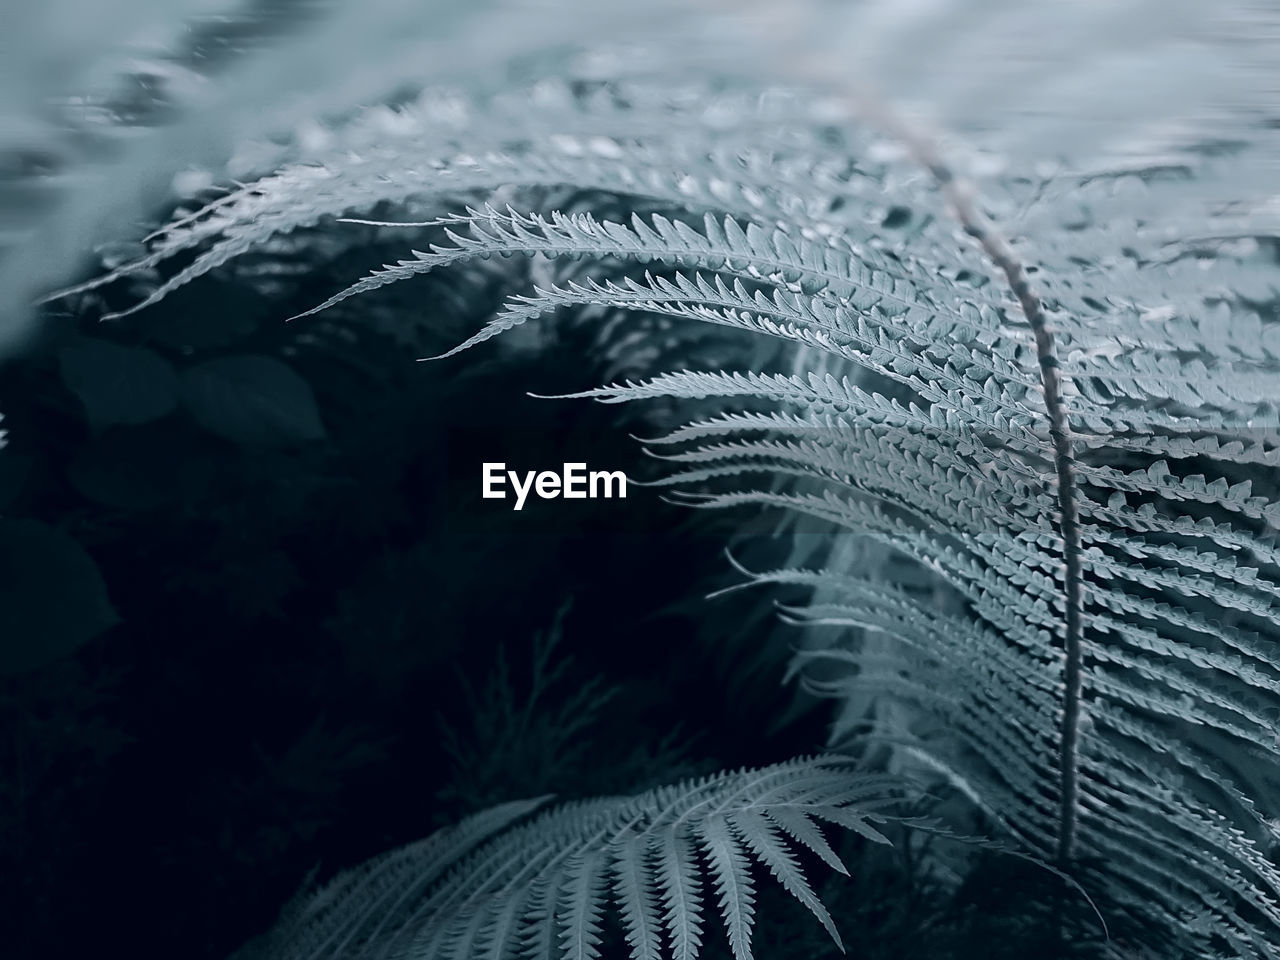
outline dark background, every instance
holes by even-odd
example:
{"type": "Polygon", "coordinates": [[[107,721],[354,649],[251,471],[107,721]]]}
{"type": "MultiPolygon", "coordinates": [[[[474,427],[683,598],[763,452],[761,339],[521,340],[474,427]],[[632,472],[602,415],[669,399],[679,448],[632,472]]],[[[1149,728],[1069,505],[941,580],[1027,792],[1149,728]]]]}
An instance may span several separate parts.
{"type": "MultiPolygon", "coordinates": [[[[529,501],[522,512],[480,496],[480,462],[503,459],[514,469],[557,469],[564,460],[655,476],[629,432],[645,433],[616,406],[526,396],[594,387],[609,370],[590,330],[550,320],[536,356],[492,347],[430,365],[354,312],[327,322],[280,324],[290,305],[269,303],[234,277],[211,280],[126,322],[96,323],[105,304],[90,298],[66,315],[50,315],[45,338],[2,370],[0,400],[8,432],[4,513],[66,532],[95,562],[119,622],[69,655],[0,679],[0,910],[7,957],[68,957],[103,950],[139,957],[220,958],[266,927],[314,867],[318,880],[494,802],[549,792],[568,797],[635,791],[697,773],[782,759],[822,746],[821,717],[775,729],[795,694],[779,684],[787,651],[763,596],[747,591],[704,603],[704,593],[739,579],[722,557],[727,544],[778,562],[784,545],[750,530],[749,517],[679,508],[638,487],[625,500],[529,501]],[[300,442],[236,443],[205,429],[181,408],[145,423],[103,425],[67,384],[60,351],[85,339],[153,350],[179,369],[217,356],[269,356],[286,362],[313,390],[325,436],[300,442]]],[[[438,300],[437,346],[472,320],[438,300]]],[[[52,582],[45,604],[76,602],[52,582]]]]}

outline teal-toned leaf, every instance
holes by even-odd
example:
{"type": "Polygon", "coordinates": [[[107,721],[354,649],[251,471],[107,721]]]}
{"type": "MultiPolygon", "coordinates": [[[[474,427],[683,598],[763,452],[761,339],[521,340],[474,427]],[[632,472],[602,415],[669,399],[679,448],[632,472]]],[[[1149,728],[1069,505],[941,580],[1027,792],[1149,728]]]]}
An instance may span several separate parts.
{"type": "Polygon", "coordinates": [[[314,395],[308,383],[284,363],[271,357],[256,355],[241,355],[218,358],[187,369],[182,373],[181,392],[184,405],[198,423],[211,432],[237,443],[253,445],[289,444],[322,439],[325,434],[314,395]]]}
{"type": "Polygon", "coordinates": [[[161,418],[175,408],[178,400],[178,382],[176,374],[169,362],[150,349],[124,346],[103,340],[82,338],[59,350],[59,365],[63,382],[83,403],[89,421],[95,425],[140,424],[161,418]]]}
{"type": "Polygon", "coordinates": [[[71,652],[120,620],[109,599],[98,567],[86,551],[70,536],[43,523],[27,519],[0,519],[0,673],[16,673],[39,667],[71,652]]]}

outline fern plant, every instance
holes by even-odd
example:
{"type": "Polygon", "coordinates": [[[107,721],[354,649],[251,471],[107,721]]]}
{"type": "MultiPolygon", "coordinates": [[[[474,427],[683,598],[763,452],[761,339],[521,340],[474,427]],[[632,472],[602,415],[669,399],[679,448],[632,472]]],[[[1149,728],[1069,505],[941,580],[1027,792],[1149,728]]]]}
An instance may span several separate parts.
{"type": "Polygon", "coordinates": [[[840,698],[832,747],[888,757],[890,780],[823,758],[566,808],[463,852],[521,808],[509,808],[344,876],[283,919],[270,956],[596,957],[602,909],[615,898],[633,958],[696,956],[705,924],[697,890],[711,879],[735,957],[748,958],[753,894],[748,861],[763,863],[837,937],[783,837],[841,869],[813,817],[865,832],[908,775],[968,801],[988,829],[1026,855],[1071,875],[1084,867],[1097,898],[1162,928],[1173,956],[1273,956],[1280,952],[1280,876],[1273,861],[1280,741],[1278,418],[1280,331],[1274,210],[1246,195],[1275,132],[1258,126],[1232,151],[1191,139],[1125,168],[1042,170],[984,177],[985,201],[924,139],[824,101],[616,82],[580,89],[548,81],[530,93],[466,105],[440,94],[366,116],[320,156],[235,189],[153,233],[147,254],[59,297],[141,277],[129,315],[287,232],[343,229],[335,219],[414,235],[407,257],[335,292],[293,323],[385,286],[495,255],[534,257],[540,278],[445,358],[548,314],[592,308],[697,321],[776,339],[790,348],[775,369],[673,369],[575,394],[609,403],[665,396],[696,405],[694,418],[649,445],[677,467],[661,484],[697,507],[784,507],[875,548],[750,575],[750,582],[807,588],[812,601],[783,611],[796,622],[845,628],[796,658],[811,687],[840,698]],[[615,219],[582,209],[537,209],[539,186],[568,184],[580,206],[601,196],[646,212],[615,219]]]}
{"type": "Polygon", "coordinates": [[[625,798],[608,798],[563,806],[481,845],[481,841],[546,799],[501,805],[342,875],[294,908],[263,945],[268,957],[379,956],[505,957],[514,955],[591,957],[599,955],[601,925],[608,899],[615,899],[633,956],[662,957],[664,937],[674,958],[697,957],[713,893],[735,957],[748,956],[756,887],[749,865],[759,862],[840,941],[834,922],[802,874],[794,848],[807,850],[841,873],[849,872],[816,824],[825,820],[852,829],[875,842],[890,842],[874,826],[891,816],[885,809],[900,798],[897,779],[857,772],[845,758],[803,758],[764,769],[727,772],[625,798]]]}

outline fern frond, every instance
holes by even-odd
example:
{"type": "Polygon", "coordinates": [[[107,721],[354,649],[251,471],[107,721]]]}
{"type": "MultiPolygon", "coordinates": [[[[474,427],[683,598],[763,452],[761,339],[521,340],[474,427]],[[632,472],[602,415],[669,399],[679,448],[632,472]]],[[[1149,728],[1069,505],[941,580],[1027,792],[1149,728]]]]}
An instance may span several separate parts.
{"type": "Polygon", "coordinates": [[[548,797],[505,803],[474,815],[423,840],[375,858],[335,878],[320,890],[288,905],[263,948],[269,956],[281,958],[345,957],[369,944],[379,943],[416,898],[438,881],[463,856],[495,834],[547,802],[548,797]]]}
{"type": "Polygon", "coordinates": [[[435,958],[546,956],[598,958],[610,896],[633,958],[693,960],[701,950],[706,891],[713,889],[734,956],[748,960],[756,891],[753,864],[760,864],[820,921],[839,945],[836,925],[804,876],[796,853],[806,851],[847,873],[817,824],[822,820],[852,829],[877,842],[888,842],[874,825],[895,818],[884,806],[907,798],[910,788],[899,779],[859,771],[848,758],[824,755],[757,769],[722,773],[637,795],[568,804],[480,844],[494,829],[528,813],[546,799],[503,805],[424,841],[376,859],[342,875],[283,918],[268,940],[271,960],[374,957],[435,958]]]}
{"type": "MultiPolygon", "coordinates": [[[[886,150],[861,120],[829,139],[814,112],[792,125],[738,102],[718,129],[685,98],[652,94],[582,112],[564,97],[536,119],[495,100],[435,134],[413,118],[382,146],[355,127],[312,168],[290,167],[156,234],[150,253],[112,276],[127,276],[192,251],[197,256],[137,305],[142,308],[277,234],[393,203],[397,212],[365,224],[422,231],[416,252],[331,295],[301,318],[385,286],[496,255],[588,263],[578,276],[548,276],[509,297],[489,322],[444,358],[554,312],[647,314],[770,337],[788,347],[783,370],[678,369],[574,394],[611,403],[657,397],[699,401],[699,417],[652,441],[679,472],[659,482],[674,499],[704,508],[773,507],[862,535],[894,568],[780,568],[759,579],[808,588],[810,602],[784,608],[788,621],[835,628],[798,655],[810,688],[842,698],[835,745],[859,746],[888,727],[911,748],[895,757],[946,781],[1035,856],[1097,859],[1108,901],[1164,922],[1186,953],[1280,952],[1280,913],[1268,822],[1280,813],[1275,724],[1280,721],[1280,476],[1280,333],[1272,183],[1264,175],[1278,135],[1250,119],[1235,150],[1217,155],[1190,144],[1116,165],[1050,165],[981,176],[982,200],[925,141],[896,125],[912,157],[886,150]],[[542,208],[528,188],[569,184],[607,192],[629,212],[542,208]],[[883,582],[906,568],[926,590],[883,582]]],[[[736,959],[748,956],[755,897],[752,864],[761,864],[827,926],[831,919],[796,869],[795,845],[836,866],[814,819],[852,825],[874,839],[853,772],[811,760],[625,799],[577,805],[494,839],[375,930],[352,926],[344,939],[420,956],[598,955],[612,896],[633,956],[696,955],[712,890],[736,959]]]]}

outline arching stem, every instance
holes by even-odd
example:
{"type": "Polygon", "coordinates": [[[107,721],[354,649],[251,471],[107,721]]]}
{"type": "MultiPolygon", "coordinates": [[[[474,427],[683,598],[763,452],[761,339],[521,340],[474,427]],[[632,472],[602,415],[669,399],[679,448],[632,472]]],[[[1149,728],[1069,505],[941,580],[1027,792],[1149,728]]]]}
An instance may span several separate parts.
{"type": "Polygon", "coordinates": [[[1066,608],[1064,622],[1064,694],[1059,743],[1060,808],[1057,859],[1063,868],[1073,857],[1077,830],[1079,783],[1079,737],[1081,714],[1083,651],[1083,601],[1082,552],[1073,443],[1064,399],[1055,340],[1041,301],[1031,285],[1024,266],[1011,246],[975,203],[971,185],[955,176],[930,141],[873,103],[859,99],[856,110],[899,139],[935,179],[961,225],[1002,272],[1033,333],[1053,449],[1064,558],[1063,585],[1066,608]]]}
{"type": "Polygon", "coordinates": [[[1083,606],[1082,553],[1073,444],[1062,389],[1056,345],[1041,300],[1032,287],[1022,263],[1003,236],[975,204],[971,187],[956,177],[928,141],[878,110],[877,118],[907,145],[916,159],[930,170],[965,230],[1001,270],[1034,335],[1043,392],[1053,449],[1060,517],[1059,526],[1064,545],[1064,594],[1066,605],[1064,625],[1065,687],[1060,734],[1060,810],[1057,858],[1064,866],[1073,856],[1076,835],[1079,785],[1078,752],[1081,711],[1083,654],[1083,606]]]}

